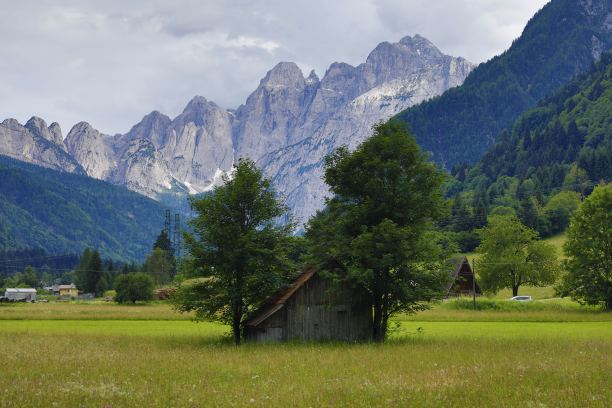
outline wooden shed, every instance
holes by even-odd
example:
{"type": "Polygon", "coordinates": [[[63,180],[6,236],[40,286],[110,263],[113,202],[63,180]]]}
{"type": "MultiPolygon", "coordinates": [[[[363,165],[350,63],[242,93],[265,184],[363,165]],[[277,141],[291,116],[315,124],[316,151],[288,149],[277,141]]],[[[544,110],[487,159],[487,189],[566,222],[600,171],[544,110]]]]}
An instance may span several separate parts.
{"type": "Polygon", "coordinates": [[[299,275],[289,287],[272,297],[246,321],[245,332],[247,340],[262,342],[271,341],[304,340],[308,341],[319,340],[364,341],[371,339],[372,325],[372,306],[365,294],[346,285],[336,286],[329,280],[321,276],[313,269],[307,269],[299,275]]]}
{"type": "Polygon", "coordinates": [[[467,257],[462,257],[459,261],[455,260],[450,262],[453,265],[449,271],[449,283],[446,292],[446,298],[450,297],[465,296],[472,296],[475,287],[476,295],[481,295],[481,290],[475,278],[474,274],[467,257]]]}

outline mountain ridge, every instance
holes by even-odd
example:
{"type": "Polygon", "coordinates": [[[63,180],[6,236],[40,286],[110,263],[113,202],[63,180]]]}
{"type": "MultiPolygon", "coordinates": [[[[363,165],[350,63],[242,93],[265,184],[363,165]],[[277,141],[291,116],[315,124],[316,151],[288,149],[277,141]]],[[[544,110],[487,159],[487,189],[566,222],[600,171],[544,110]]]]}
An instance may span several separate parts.
{"type": "MultiPolygon", "coordinates": [[[[162,196],[206,192],[220,182],[222,174],[230,171],[235,160],[246,156],[258,162],[268,177],[286,181],[286,185],[277,186],[283,195],[295,190],[297,181],[265,169],[281,168],[289,170],[286,163],[282,166],[266,163],[270,153],[309,143],[311,137],[325,137],[320,133],[342,134],[342,141],[350,139],[353,145],[367,137],[373,123],[386,119],[405,107],[441,93],[450,87],[461,83],[474,66],[462,58],[445,55],[429,41],[420,35],[404,37],[395,43],[382,42],[370,52],[364,62],[356,66],[340,62],[332,62],[321,79],[313,70],[307,77],[294,62],[280,61],[264,75],[256,89],[234,110],[224,109],[202,96],[194,96],[174,119],[156,111],[147,114],[125,134],[105,135],[86,122],[76,123],[61,144],[49,130],[47,138],[55,140],[58,149],[73,157],[88,175],[127,187],[142,194],[158,199],[162,196]]],[[[327,189],[316,176],[308,179],[319,198],[327,189]]],[[[294,209],[304,219],[320,206],[314,203],[294,209]]],[[[326,154],[339,145],[332,142],[322,154],[326,154]]],[[[37,164],[46,165],[45,161],[33,160],[37,164]]],[[[0,154],[5,152],[0,142],[0,154]]],[[[296,199],[290,205],[300,205],[296,199]]]]}

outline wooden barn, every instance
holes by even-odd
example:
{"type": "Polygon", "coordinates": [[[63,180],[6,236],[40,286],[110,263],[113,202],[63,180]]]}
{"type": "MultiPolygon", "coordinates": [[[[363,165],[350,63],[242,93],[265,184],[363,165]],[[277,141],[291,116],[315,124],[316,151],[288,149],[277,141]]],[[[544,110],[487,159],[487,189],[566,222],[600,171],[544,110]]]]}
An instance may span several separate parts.
{"type": "Polygon", "coordinates": [[[472,296],[475,287],[476,295],[481,295],[481,290],[478,284],[474,279],[474,274],[467,257],[464,257],[458,261],[451,261],[455,266],[450,269],[449,274],[449,283],[447,288],[445,297],[472,296]]]}
{"type": "Polygon", "coordinates": [[[288,288],[272,297],[256,312],[247,321],[245,327],[246,340],[262,342],[272,341],[303,340],[307,341],[320,340],[363,341],[370,339],[372,330],[372,306],[363,293],[344,285],[339,288],[320,275],[313,269],[307,269],[299,275],[288,288]]]}

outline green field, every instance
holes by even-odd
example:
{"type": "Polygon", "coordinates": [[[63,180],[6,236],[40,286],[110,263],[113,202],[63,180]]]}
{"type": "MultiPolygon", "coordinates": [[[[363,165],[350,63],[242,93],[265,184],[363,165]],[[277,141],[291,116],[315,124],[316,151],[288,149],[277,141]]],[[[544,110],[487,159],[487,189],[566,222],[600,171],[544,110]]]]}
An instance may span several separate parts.
{"type": "Polygon", "coordinates": [[[228,328],[214,323],[192,323],[187,316],[176,314],[165,304],[122,306],[102,303],[30,304],[0,306],[0,406],[117,407],[300,406],[309,407],[330,406],[582,406],[607,407],[612,399],[612,314],[579,307],[571,302],[546,303],[538,306],[518,306],[522,310],[466,310],[451,302],[438,305],[431,310],[414,316],[399,316],[399,326],[386,344],[249,344],[236,348],[224,339],[228,328]]]}

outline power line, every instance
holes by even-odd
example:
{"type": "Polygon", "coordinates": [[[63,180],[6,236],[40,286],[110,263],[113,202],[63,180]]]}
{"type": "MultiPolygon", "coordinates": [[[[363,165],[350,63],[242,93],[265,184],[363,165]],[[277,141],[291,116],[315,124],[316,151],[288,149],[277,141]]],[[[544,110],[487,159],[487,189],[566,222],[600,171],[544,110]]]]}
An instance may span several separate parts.
{"type": "Polygon", "coordinates": [[[4,259],[0,259],[0,263],[17,263],[25,261],[32,261],[51,260],[72,257],[79,258],[79,256],[75,254],[66,254],[64,255],[54,255],[37,257],[25,258],[17,258],[5,260],[4,259]]]}

